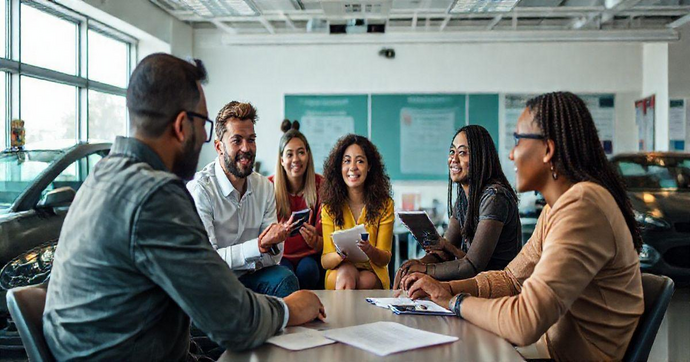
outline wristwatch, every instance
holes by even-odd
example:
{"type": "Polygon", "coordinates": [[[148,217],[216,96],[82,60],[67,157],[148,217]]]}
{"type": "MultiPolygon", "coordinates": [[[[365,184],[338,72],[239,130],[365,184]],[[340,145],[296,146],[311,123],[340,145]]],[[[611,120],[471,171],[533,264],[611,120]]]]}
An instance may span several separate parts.
{"type": "Polygon", "coordinates": [[[461,308],[462,301],[467,297],[472,296],[468,293],[460,293],[450,300],[449,305],[449,309],[458,317],[462,319],[461,308]]]}

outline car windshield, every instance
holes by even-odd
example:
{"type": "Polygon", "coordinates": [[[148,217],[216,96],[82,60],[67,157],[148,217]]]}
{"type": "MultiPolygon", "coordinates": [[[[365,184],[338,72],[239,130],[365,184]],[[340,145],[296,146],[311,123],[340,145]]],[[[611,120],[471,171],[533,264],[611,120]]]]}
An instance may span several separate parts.
{"type": "Polygon", "coordinates": [[[663,157],[651,156],[646,157],[642,156],[637,158],[620,159],[615,162],[629,190],[675,190],[690,191],[690,156],[686,157],[678,156],[665,156],[663,157]]]}
{"type": "Polygon", "coordinates": [[[41,173],[64,154],[64,151],[54,150],[47,151],[5,151],[0,154],[0,213],[6,212],[25,189],[29,187],[41,173]]]}

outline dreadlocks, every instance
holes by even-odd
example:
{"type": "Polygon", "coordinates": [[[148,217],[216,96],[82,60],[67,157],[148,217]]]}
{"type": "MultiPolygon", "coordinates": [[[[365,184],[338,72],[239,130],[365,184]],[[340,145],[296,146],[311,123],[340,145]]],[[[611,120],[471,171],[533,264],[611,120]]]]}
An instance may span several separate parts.
{"type": "MultiPolygon", "coordinates": [[[[488,131],[483,127],[476,125],[469,125],[459,129],[453,137],[451,143],[459,133],[463,132],[467,138],[470,158],[468,175],[470,187],[469,188],[467,217],[462,229],[462,235],[470,244],[474,236],[479,220],[479,214],[480,200],[484,190],[488,186],[498,184],[508,190],[513,199],[517,202],[517,196],[503,173],[494,143],[488,131]]],[[[448,175],[448,216],[451,218],[454,204],[453,193],[456,199],[460,197],[461,187],[457,186],[457,192],[453,192],[454,183],[448,175]]]]}
{"type": "Polygon", "coordinates": [[[592,117],[584,102],[577,96],[569,92],[556,92],[540,95],[529,100],[525,106],[534,114],[534,119],[542,130],[545,137],[554,141],[555,145],[554,158],[554,166],[558,172],[573,182],[591,181],[600,185],[609,191],[615,200],[623,215],[631,233],[635,249],[640,252],[642,244],[641,234],[633,214],[632,207],[623,182],[606,157],[602,146],[592,117]]]}

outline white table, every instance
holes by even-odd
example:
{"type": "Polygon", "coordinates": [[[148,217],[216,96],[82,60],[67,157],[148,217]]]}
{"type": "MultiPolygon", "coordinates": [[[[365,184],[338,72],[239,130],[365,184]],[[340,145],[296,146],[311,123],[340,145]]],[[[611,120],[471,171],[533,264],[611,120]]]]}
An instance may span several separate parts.
{"type": "Polygon", "coordinates": [[[315,291],[326,308],[327,323],[313,322],[306,326],[321,330],[352,326],[380,321],[392,321],[411,327],[442,334],[456,336],[460,339],[453,343],[409,351],[381,357],[357,348],[338,343],[301,351],[289,351],[273,345],[265,344],[253,350],[239,353],[226,351],[218,361],[279,361],[283,362],[298,361],[310,362],[335,361],[355,362],[374,361],[414,361],[429,362],[452,361],[524,361],[521,356],[509,342],[495,335],[457,317],[417,316],[408,315],[404,316],[395,315],[389,310],[373,306],[365,301],[365,297],[391,297],[393,292],[381,290],[358,290],[354,291],[315,291]]]}

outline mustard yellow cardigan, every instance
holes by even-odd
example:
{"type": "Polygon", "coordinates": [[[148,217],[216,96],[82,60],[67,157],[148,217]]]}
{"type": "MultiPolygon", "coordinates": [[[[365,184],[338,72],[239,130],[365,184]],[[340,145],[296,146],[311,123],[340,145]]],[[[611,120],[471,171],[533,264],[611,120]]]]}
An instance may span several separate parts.
{"type": "MultiPolygon", "coordinates": [[[[366,229],[369,234],[369,242],[375,247],[381,250],[390,252],[392,248],[392,239],[395,216],[393,204],[393,200],[391,199],[377,223],[373,224],[365,223],[366,208],[363,209],[356,224],[352,212],[347,204],[343,206],[344,226],[340,227],[335,226],[332,215],[326,206],[322,207],[321,215],[323,239],[323,255],[336,252],[331,236],[334,231],[350,229],[359,224],[364,224],[366,229]]],[[[370,261],[365,263],[359,263],[355,265],[358,269],[368,269],[373,271],[381,282],[384,289],[390,289],[390,280],[388,270],[388,266],[378,266],[370,261]]],[[[326,282],[325,288],[331,290],[335,289],[335,285],[330,285],[326,282]]],[[[328,281],[329,274],[335,270],[330,269],[326,271],[326,281],[328,281]]]]}

